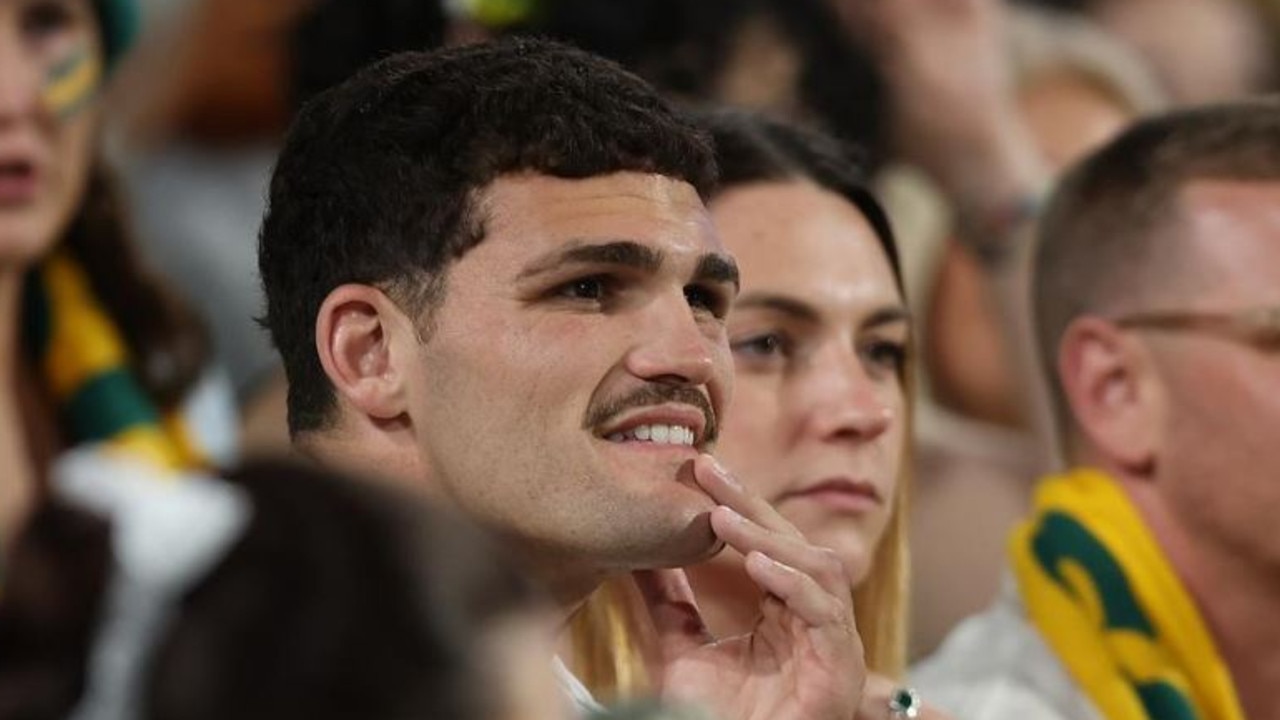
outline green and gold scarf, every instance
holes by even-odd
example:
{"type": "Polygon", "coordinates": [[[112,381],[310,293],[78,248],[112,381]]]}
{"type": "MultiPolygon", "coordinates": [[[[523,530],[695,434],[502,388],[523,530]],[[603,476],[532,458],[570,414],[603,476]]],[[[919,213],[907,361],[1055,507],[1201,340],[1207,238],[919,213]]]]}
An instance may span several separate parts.
{"type": "Polygon", "coordinates": [[[1136,510],[1114,480],[1096,470],[1080,469],[1044,480],[1037,491],[1034,517],[1015,531],[1010,550],[1020,594],[1034,625],[1096,707],[1110,720],[1244,720],[1230,674],[1195,605],[1136,510]]]}
{"type": "Polygon", "coordinates": [[[58,408],[60,424],[70,444],[101,443],[108,452],[123,452],[150,462],[163,469],[176,471],[207,465],[206,455],[197,445],[179,412],[161,413],[132,372],[128,347],[111,318],[99,303],[82,268],[67,250],[56,251],[30,272],[24,291],[24,343],[58,408]]]}

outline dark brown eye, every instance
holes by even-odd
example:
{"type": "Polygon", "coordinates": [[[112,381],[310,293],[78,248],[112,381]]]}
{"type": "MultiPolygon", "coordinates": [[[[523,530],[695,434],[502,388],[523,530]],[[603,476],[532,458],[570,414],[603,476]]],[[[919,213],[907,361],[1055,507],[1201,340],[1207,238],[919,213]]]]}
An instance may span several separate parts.
{"type": "Polygon", "coordinates": [[[731,350],[737,355],[752,358],[765,358],[779,356],[784,356],[790,354],[790,342],[786,337],[778,333],[764,333],[731,342],[731,350]]]}
{"type": "Polygon", "coordinates": [[[556,295],[571,299],[600,301],[606,297],[608,290],[608,279],[600,276],[593,276],[574,280],[557,287],[556,295]]]}
{"type": "Polygon", "coordinates": [[[900,343],[888,341],[873,342],[866,348],[865,353],[868,361],[876,366],[891,369],[896,372],[900,371],[904,368],[906,361],[906,347],[900,343]]]}

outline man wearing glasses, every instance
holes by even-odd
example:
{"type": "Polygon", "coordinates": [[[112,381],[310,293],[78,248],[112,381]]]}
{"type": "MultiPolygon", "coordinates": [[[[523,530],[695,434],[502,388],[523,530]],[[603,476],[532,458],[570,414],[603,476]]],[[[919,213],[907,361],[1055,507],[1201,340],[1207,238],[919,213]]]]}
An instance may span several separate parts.
{"type": "Polygon", "coordinates": [[[1268,100],[1194,109],[1140,123],[1072,171],[1056,192],[1043,219],[1033,279],[1037,342],[1049,375],[1068,471],[1040,482],[1033,515],[1011,538],[1012,581],[996,607],[961,626],[915,679],[941,706],[967,718],[1243,719],[1280,717],[1280,452],[1280,102],[1268,100]]]}

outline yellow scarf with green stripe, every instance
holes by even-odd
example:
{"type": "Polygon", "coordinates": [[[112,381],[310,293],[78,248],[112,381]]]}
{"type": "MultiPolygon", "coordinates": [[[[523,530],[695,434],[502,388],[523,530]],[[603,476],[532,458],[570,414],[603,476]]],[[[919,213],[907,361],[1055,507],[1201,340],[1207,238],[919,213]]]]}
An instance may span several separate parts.
{"type": "Polygon", "coordinates": [[[71,444],[104,443],[107,450],[129,453],[170,471],[207,465],[204,453],[199,449],[178,412],[165,415],[159,411],[133,375],[127,346],[119,331],[95,297],[86,274],[68,251],[57,250],[29,274],[24,291],[24,341],[57,405],[63,430],[71,444]]]}
{"type": "Polygon", "coordinates": [[[1137,512],[1114,480],[1097,470],[1081,469],[1046,479],[1037,489],[1034,518],[1015,530],[1010,548],[1019,591],[1032,622],[1095,706],[1110,720],[1240,720],[1244,719],[1227,666],[1218,653],[1194,603],[1137,512]]]}

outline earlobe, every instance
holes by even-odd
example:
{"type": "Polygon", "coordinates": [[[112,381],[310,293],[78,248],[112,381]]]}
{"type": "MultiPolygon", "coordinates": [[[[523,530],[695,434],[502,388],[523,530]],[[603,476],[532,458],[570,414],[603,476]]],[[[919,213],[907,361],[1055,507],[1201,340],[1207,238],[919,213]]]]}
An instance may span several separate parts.
{"type": "Polygon", "coordinates": [[[1131,471],[1142,472],[1150,467],[1154,457],[1156,435],[1158,431],[1154,391],[1148,382],[1149,364],[1141,347],[1112,324],[1100,318],[1084,317],[1073,322],[1064,333],[1059,347],[1058,370],[1076,425],[1091,447],[1105,458],[1131,471]]]}
{"type": "Polygon", "coordinates": [[[404,378],[397,365],[393,346],[399,332],[400,311],[397,306],[378,289],[367,285],[347,284],[334,289],[324,300],[316,319],[315,336],[319,358],[325,372],[340,398],[360,412],[377,420],[393,419],[405,412],[404,378]]]}

